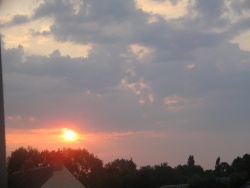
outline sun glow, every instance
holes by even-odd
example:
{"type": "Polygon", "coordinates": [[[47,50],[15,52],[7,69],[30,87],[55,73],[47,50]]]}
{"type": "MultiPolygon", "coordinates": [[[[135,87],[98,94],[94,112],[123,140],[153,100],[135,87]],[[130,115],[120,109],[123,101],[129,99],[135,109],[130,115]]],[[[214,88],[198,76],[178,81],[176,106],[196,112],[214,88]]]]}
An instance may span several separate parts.
{"type": "Polygon", "coordinates": [[[64,129],[63,132],[63,136],[62,134],[63,137],[66,141],[71,142],[76,141],[78,138],[77,132],[76,134],[73,130],[69,129],[64,129]]]}

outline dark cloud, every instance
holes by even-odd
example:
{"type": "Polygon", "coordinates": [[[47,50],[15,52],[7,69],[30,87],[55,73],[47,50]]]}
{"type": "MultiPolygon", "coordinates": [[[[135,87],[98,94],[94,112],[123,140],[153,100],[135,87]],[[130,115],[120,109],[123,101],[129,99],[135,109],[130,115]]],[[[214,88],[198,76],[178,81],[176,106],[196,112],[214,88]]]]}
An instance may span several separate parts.
{"type": "Polygon", "coordinates": [[[178,4],[181,0],[152,0],[156,2],[161,2],[162,3],[168,1],[172,3],[174,5],[178,4]]]}
{"type": "Polygon", "coordinates": [[[16,15],[11,19],[12,20],[6,23],[1,24],[2,27],[7,27],[19,25],[24,24],[29,22],[30,20],[29,16],[25,15],[16,15]]]}
{"type": "Polygon", "coordinates": [[[31,35],[35,37],[36,36],[46,36],[51,35],[51,32],[49,31],[45,31],[39,32],[41,31],[34,31],[33,29],[31,30],[30,31],[31,35]]]}
{"type": "Polygon", "coordinates": [[[54,16],[54,15],[59,14],[61,16],[63,16],[65,14],[70,14],[72,10],[72,4],[68,1],[49,0],[45,0],[34,12],[33,19],[38,19],[38,18],[54,16]]]}
{"type": "Polygon", "coordinates": [[[250,2],[246,0],[244,0],[243,3],[243,8],[248,9],[250,9],[250,2]]]}
{"type": "Polygon", "coordinates": [[[188,14],[193,16],[192,20],[188,17],[184,19],[187,21],[185,26],[188,28],[196,29],[199,31],[203,31],[207,32],[209,30],[222,30],[225,28],[227,28],[232,24],[230,19],[224,15],[229,12],[229,10],[225,4],[224,0],[213,0],[209,1],[201,0],[197,0],[193,2],[195,3],[188,6],[188,14]]]}
{"type": "Polygon", "coordinates": [[[224,12],[225,8],[224,0],[212,0],[208,1],[204,0],[197,0],[196,3],[195,7],[198,12],[206,18],[210,17],[208,18],[212,19],[215,18],[219,18],[222,14],[224,12]]]}
{"type": "Polygon", "coordinates": [[[12,20],[11,23],[11,24],[15,25],[25,23],[29,21],[29,19],[27,15],[15,15],[12,20]]]}
{"type": "MultiPolygon", "coordinates": [[[[113,0],[101,1],[97,0],[81,1],[76,9],[69,1],[52,1],[46,0],[35,10],[32,19],[37,19],[53,16],[54,22],[49,31],[40,32],[33,30],[29,31],[34,37],[51,35],[60,42],[71,41],[69,42],[84,44],[88,43],[94,45],[87,58],[74,58],[62,55],[58,49],[52,49],[50,56],[26,55],[23,46],[3,50],[3,60],[4,64],[7,107],[7,114],[21,114],[27,117],[31,112],[42,120],[62,117],[80,122],[87,122],[93,126],[89,129],[113,130],[176,129],[193,129],[208,130],[226,129],[237,130],[236,123],[241,122],[240,127],[245,130],[250,130],[247,127],[250,96],[248,84],[250,80],[249,52],[241,50],[238,45],[229,42],[243,28],[248,28],[248,22],[246,18],[231,24],[230,19],[222,16],[228,11],[223,0],[197,0],[193,7],[189,7],[187,16],[172,20],[167,20],[159,15],[157,21],[151,23],[147,21],[151,15],[136,8],[135,1],[113,0]],[[139,60],[129,47],[133,44],[141,45],[149,49],[149,55],[139,60]],[[168,104],[164,103],[169,96],[172,101],[168,104]],[[153,96],[152,102],[148,102],[149,95],[153,96]],[[198,16],[192,16],[194,12],[198,12],[198,16]],[[193,119],[189,123],[185,123],[187,119],[193,119]]],[[[15,23],[25,22],[25,17],[16,16],[15,23]]],[[[242,7],[243,3],[236,6],[242,7]]]]}
{"type": "Polygon", "coordinates": [[[238,13],[241,14],[243,14],[243,12],[248,10],[250,8],[250,4],[249,1],[245,0],[241,1],[235,1],[231,3],[231,6],[233,9],[234,10],[238,13]]]}
{"type": "Polygon", "coordinates": [[[137,11],[135,5],[133,1],[120,1],[85,1],[80,5],[79,10],[75,13],[74,7],[70,4],[66,2],[62,1],[46,1],[42,4],[36,9],[33,17],[37,18],[45,16],[53,15],[55,19],[55,23],[51,27],[51,31],[58,41],[66,41],[70,40],[79,43],[94,42],[107,43],[105,42],[111,43],[125,41],[130,41],[133,36],[133,30],[139,29],[141,24],[145,24],[146,19],[145,16],[146,14],[140,11],[137,11]]]}

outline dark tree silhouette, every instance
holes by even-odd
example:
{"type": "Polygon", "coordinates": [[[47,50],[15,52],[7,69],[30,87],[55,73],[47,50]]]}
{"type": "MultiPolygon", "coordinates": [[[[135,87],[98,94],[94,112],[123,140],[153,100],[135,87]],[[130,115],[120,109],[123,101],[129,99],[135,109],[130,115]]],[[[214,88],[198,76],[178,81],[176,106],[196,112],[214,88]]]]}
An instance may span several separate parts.
{"type": "Polygon", "coordinates": [[[219,156],[216,160],[215,167],[215,172],[220,172],[220,158],[219,156]]]}
{"type": "Polygon", "coordinates": [[[59,150],[60,155],[62,156],[63,162],[68,169],[83,183],[91,187],[97,187],[100,182],[104,172],[102,160],[90,153],[85,149],[78,149],[64,148],[61,150],[59,150]]]}
{"type": "Polygon", "coordinates": [[[232,167],[235,172],[240,172],[244,171],[244,160],[240,157],[236,157],[238,158],[234,159],[231,165],[232,167]]]}
{"type": "Polygon", "coordinates": [[[195,164],[194,156],[192,155],[190,155],[188,159],[187,165],[190,166],[194,166],[195,164]]]}
{"type": "Polygon", "coordinates": [[[136,165],[133,161],[132,159],[128,160],[124,159],[117,159],[112,162],[106,164],[105,167],[106,173],[111,175],[112,174],[116,174],[125,175],[129,173],[134,172],[136,169],[136,165]]]}
{"type": "Polygon", "coordinates": [[[21,170],[24,164],[28,164],[32,167],[46,166],[56,164],[55,161],[61,161],[71,172],[77,178],[85,185],[92,188],[138,188],[142,187],[153,188],[161,187],[163,185],[175,185],[188,183],[190,188],[232,188],[241,187],[250,177],[250,154],[245,154],[242,158],[238,157],[234,159],[231,166],[226,162],[221,162],[220,156],[217,158],[214,170],[206,170],[205,173],[201,166],[195,164],[194,156],[190,155],[188,159],[187,164],[178,166],[174,168],[170,167],[166,162],[159,165],[141,167],[138,171],[132,159],[117,159],[103,166],[103,162],[93,154],[89,153],[86,149],[77,149],[65,148],[51,151],[45,150],[41,152],[31,147],[26,148],[20,147],[12,152],[7,161],[8,169],[8,173],[12,173],[21,170]],[[226,183],[223,181],[227,179],[226,183]]]}
{"type": "Polygon", "coordinates": [[[136,187],[137,174],[136,165],[131,158],[130,160],[124,159],[117,159],[112,162],[107,163],[105,166],[105,178],[104,187],[108,187],[125,188],[136,187]]]}
{"type": "Polygon", "coordinates": [[[27,159],[30,165],[32,161],[32,167],[52,165],[56,162],[61,161],[69,170],[70,172],[84,184],[93,188],[98,187],[104,174],[103,164],[102,160],[91,154],[85,149],[75,149],[65,148],[51,151],[45,150],[41,152],[31,147],[26,148],[20,147],[11,153],[11,154],[8,158],[8,162],[7,164],[8,168],[8,172],[11,173],[22,170],[22,166],[26,163],[27,159]]]}
{"type": "Polygon", "coordinates": [[[10,156],[7,159],[7,169],[8,173],[12,173],[21,170],[23,165],[29,160],[31,162],[32,162],[34,167],[37,167],[41,165],[43,160],[38,150],[34,148],[30,147],[27,148],[21,147],[12,152],[10,156]]]}

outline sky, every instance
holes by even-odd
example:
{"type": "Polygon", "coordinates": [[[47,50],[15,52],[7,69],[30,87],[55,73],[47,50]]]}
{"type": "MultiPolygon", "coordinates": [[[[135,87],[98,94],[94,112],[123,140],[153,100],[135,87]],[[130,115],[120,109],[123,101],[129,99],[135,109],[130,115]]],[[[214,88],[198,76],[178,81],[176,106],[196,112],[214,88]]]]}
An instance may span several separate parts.
{"type": "Polygon", "coordinates": [[[2,39],[2,48],[7,154],[21,146],[31,146],[40,150],[66,147],[77,148],[85,148],[107,163],[118,158],[133,159],[138,166],[152,165],[168,162],[171,167],[186,163],[189,155],[194,155],[196,163],[207,169],[213,169],[218,156],[230,164],[234,158],[249,153],[250,129],[250,0],[101,0],[29,0],[25,1],[3,0],[0,12],[0,24],[2,39]],[[76,141],[69,142],[62,137],[63,131],[67,129],[73,129],[78,136],[76,141]]]}

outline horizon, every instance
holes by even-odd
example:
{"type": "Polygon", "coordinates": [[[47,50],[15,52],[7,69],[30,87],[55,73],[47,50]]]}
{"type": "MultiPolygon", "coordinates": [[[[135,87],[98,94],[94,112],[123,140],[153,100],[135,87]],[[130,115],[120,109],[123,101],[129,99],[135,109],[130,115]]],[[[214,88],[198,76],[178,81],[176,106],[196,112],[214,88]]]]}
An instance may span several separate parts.
{"type": "MultiPolygon", "coordinates": [[[[44,149],[38,149],[31,146],[23,147],[25,146],[21,146],[12,151],[9,151],[8,157],[13,158],[13,155],[10,154],[12,154],[16,155],[16,153],[14,153],[22,148],[27,151],[30,149],[35,150],[36,150],[40,153],[44,152],[45,151],[51,152],[55,151],[55,152],[59,151],[63,151],[64,149],[81,150],[85,150],[91,155],[93,154],[94,157],[96,157],[103,162],[103,167],[104,167],[108,164],[113,162],[117,160],[132,160],[135,165],[136,165],[136,169],[138,170],[144,167],[150,166],[153,167],[161,165],[166,164],[173,169],[179,167],[177,166],[182,166],[189,165],[189,159],[191,156],[194,157],[194,165],[200,167],[204,170],[204,172],[208,170],[208,171],[211,170],[215,172],[216,170],[216,163],[219,157],[220,160],[220,156],[218,157],[214,163],[214,167],[212,168],[204,168],[202,165],[198,164],[197,164],[195,156],[191,155],[189,155],[185,163],[178,164],[174,166],[170,164],[166,161],[158,162],[160,163],[150,164],[138,165],[133,159],[133,157],[127,158],[119,157],[121,158],[116,158],[110,161],[103,161],[103,159],[91,152],[86,148],[78,148],[64,147],[50,150],[46,148],[44,149]]],[[[226,163],[230,166],[232,166],[233,162],[239,157],[240,158],[244,158],[245,155],[250,155],[249,153],[247,153],[241,156],[237,155],[232,161],[220,161],[220,165],[222,163],[226,163]]]]}
{"type": "Polygon", "coordinates": [[[186,164],[189,155],[193,155],[197,164],[201,165],[204,169],[213,169],[217,157],[231,164],[234,158],[249,153],[250,113],[250,43],[250,28],[248,22],[250,15],[250,1],[244,0],[233,2],[225,0],[131,0],[127,1],[123,0],[82,0],[50,1],[44,0],[16,1],[3,1],[0,10],[0,24],[4,93],[7,154],[21,146],[25,147],[29,146],[42,150],[46,148],[52,150],[62,147],[85,148],[96,155],[106,163],[119,158],[132,158],[138,166],[153,165],[166,162],[171,166],[186,164]],[[63,136],[66,130],[73,130],[67,137],[63,136]]]}

